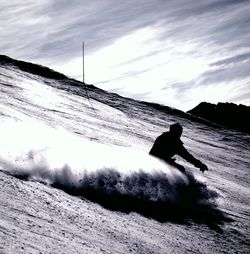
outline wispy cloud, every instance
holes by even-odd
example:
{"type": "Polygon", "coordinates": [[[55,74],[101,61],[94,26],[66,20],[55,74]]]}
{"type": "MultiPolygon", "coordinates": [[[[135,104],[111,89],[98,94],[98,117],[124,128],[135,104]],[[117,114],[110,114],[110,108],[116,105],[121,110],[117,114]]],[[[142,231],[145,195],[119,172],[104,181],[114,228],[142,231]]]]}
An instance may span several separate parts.
{"type": "Polygon", "coordinates": [[[86,72],[87,82],[93,83],[105,89],[115,91],[138,99],[154,101],[186,110],[196,105],[202,100],[213,102],[223,101],[250,104],[249,88],[250,78],[249,68],[250,56],[250,16],[250,4],[248,0],[202,0],[198,1],[192,0],[128,0],[124,1],[110,0],[86,0],[24,1],[13,0],[1,2],[0,17],[1,24],[0,33],[0,47],[1,53],[50,66],[64,72],[69,75],[80,79],[82,70],[81,63],[81,44],[84,39],[86,46],[86,72]]]}

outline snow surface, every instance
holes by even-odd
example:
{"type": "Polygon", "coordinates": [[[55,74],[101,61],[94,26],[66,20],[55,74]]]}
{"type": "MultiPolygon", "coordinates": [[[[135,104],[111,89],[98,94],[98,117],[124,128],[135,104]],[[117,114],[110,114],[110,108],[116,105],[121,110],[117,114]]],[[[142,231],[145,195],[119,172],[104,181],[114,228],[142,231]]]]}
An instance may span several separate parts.
{"type": "Polygon", "coordinates": [[[248,172],[250,163],[249,135],[229,130],[179,114],[174,111],[161,111],[137,101],[121,97],[90,86],[84,87],[78,82],[69,79],[57,80],[49,79],[20,70],[13,65],[0,66],[0,141],[0,214],[0,253],[249,253],[249,213],[250,180],[248,172]],[[187,148],[198,158],[208,165],[209,171],[203,174],[184,161],[178,159],[187,168],[187,173],[183,174],[174,168],[148,155],[154,139],[176,121],[184,126],[183,140],[187,148]]]}

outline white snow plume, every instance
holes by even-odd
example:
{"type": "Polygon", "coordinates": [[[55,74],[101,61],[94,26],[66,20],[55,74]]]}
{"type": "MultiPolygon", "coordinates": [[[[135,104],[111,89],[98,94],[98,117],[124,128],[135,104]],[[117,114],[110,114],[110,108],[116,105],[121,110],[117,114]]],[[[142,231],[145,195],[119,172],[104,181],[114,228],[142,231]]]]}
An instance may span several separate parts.
{"type": "Polygon", "coordinates": [[[110,146],[86,140],[70,133],[64,130],[57,130],[50,127],[32,122],[23,123],[10,121],[1,124],[0,166],[10,174],[28,180],[41,182],[67,191],[72,194],[86,197],[92,200],[100,202],[104,205],[111,204],[114,209],[114,202],[117,210],[126,203],[128,206],[136,201],[149,203],[154,202],[169,205],[181,205],[186,204],[191,205],[212,204],[212,200],[216,197],[216,192],[209,190],[206,185],[195,180],[191,174],[184,174],[172,167],[167,165],[145,153],[127,148],[115,146],[110,146]],[[127,202],[123,202],[125,198],[127,202]]]}

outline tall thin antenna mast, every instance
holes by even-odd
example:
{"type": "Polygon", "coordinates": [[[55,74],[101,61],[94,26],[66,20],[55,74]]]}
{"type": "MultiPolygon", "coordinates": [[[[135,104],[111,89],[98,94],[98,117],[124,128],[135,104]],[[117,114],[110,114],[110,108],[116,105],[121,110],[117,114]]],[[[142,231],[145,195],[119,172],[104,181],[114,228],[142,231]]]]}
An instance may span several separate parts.
{"type": "Polygon", "coordinates": [[[84,66],[85,68],[84,57],[84,53],[85,55],[84,48],[85,48],[84,41],[83,42],[82,46],[83,60],[83,84],[85,84],[85,71],[84,66]]]}
{"type": "Polygon", "coordinates": [[[91,106],[91,107],[96,115],[97,115],[95,110],[90,100],[87,88],[85,82],[85,64],[84,60],[85,54],[85,45],[83,40],[82,47],[82,52],[83,60],[83,64],[82,69],[83,67],[82,71],[83,69],[83,85],[85,89],[87,97],[88,100],[91,106]]]}

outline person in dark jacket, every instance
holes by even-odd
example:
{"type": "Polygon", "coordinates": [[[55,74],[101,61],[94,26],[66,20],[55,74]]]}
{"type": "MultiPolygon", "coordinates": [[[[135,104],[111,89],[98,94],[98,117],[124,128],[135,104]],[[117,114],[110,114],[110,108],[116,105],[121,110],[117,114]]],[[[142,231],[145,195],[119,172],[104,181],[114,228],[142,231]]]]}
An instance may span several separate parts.
{"type": "Polygon", "coordinates": [[[191,154],[190,154],[184,146],[183,143],[180,138],[182,134],[183,129],[181,125],[178,123],[176,123],[170,126],[170,130],[167,132],[162,133],[159,137],[157,137],[149,153],[154,156],[157,157],[174,166],[183,172],[185,172],[185,168],[181,165],[175,162],[174,155],[178,155],[180,156],[198,168],[203,172],[207,170],[208,170],[207,166],[197,159],[191,154]]]}

